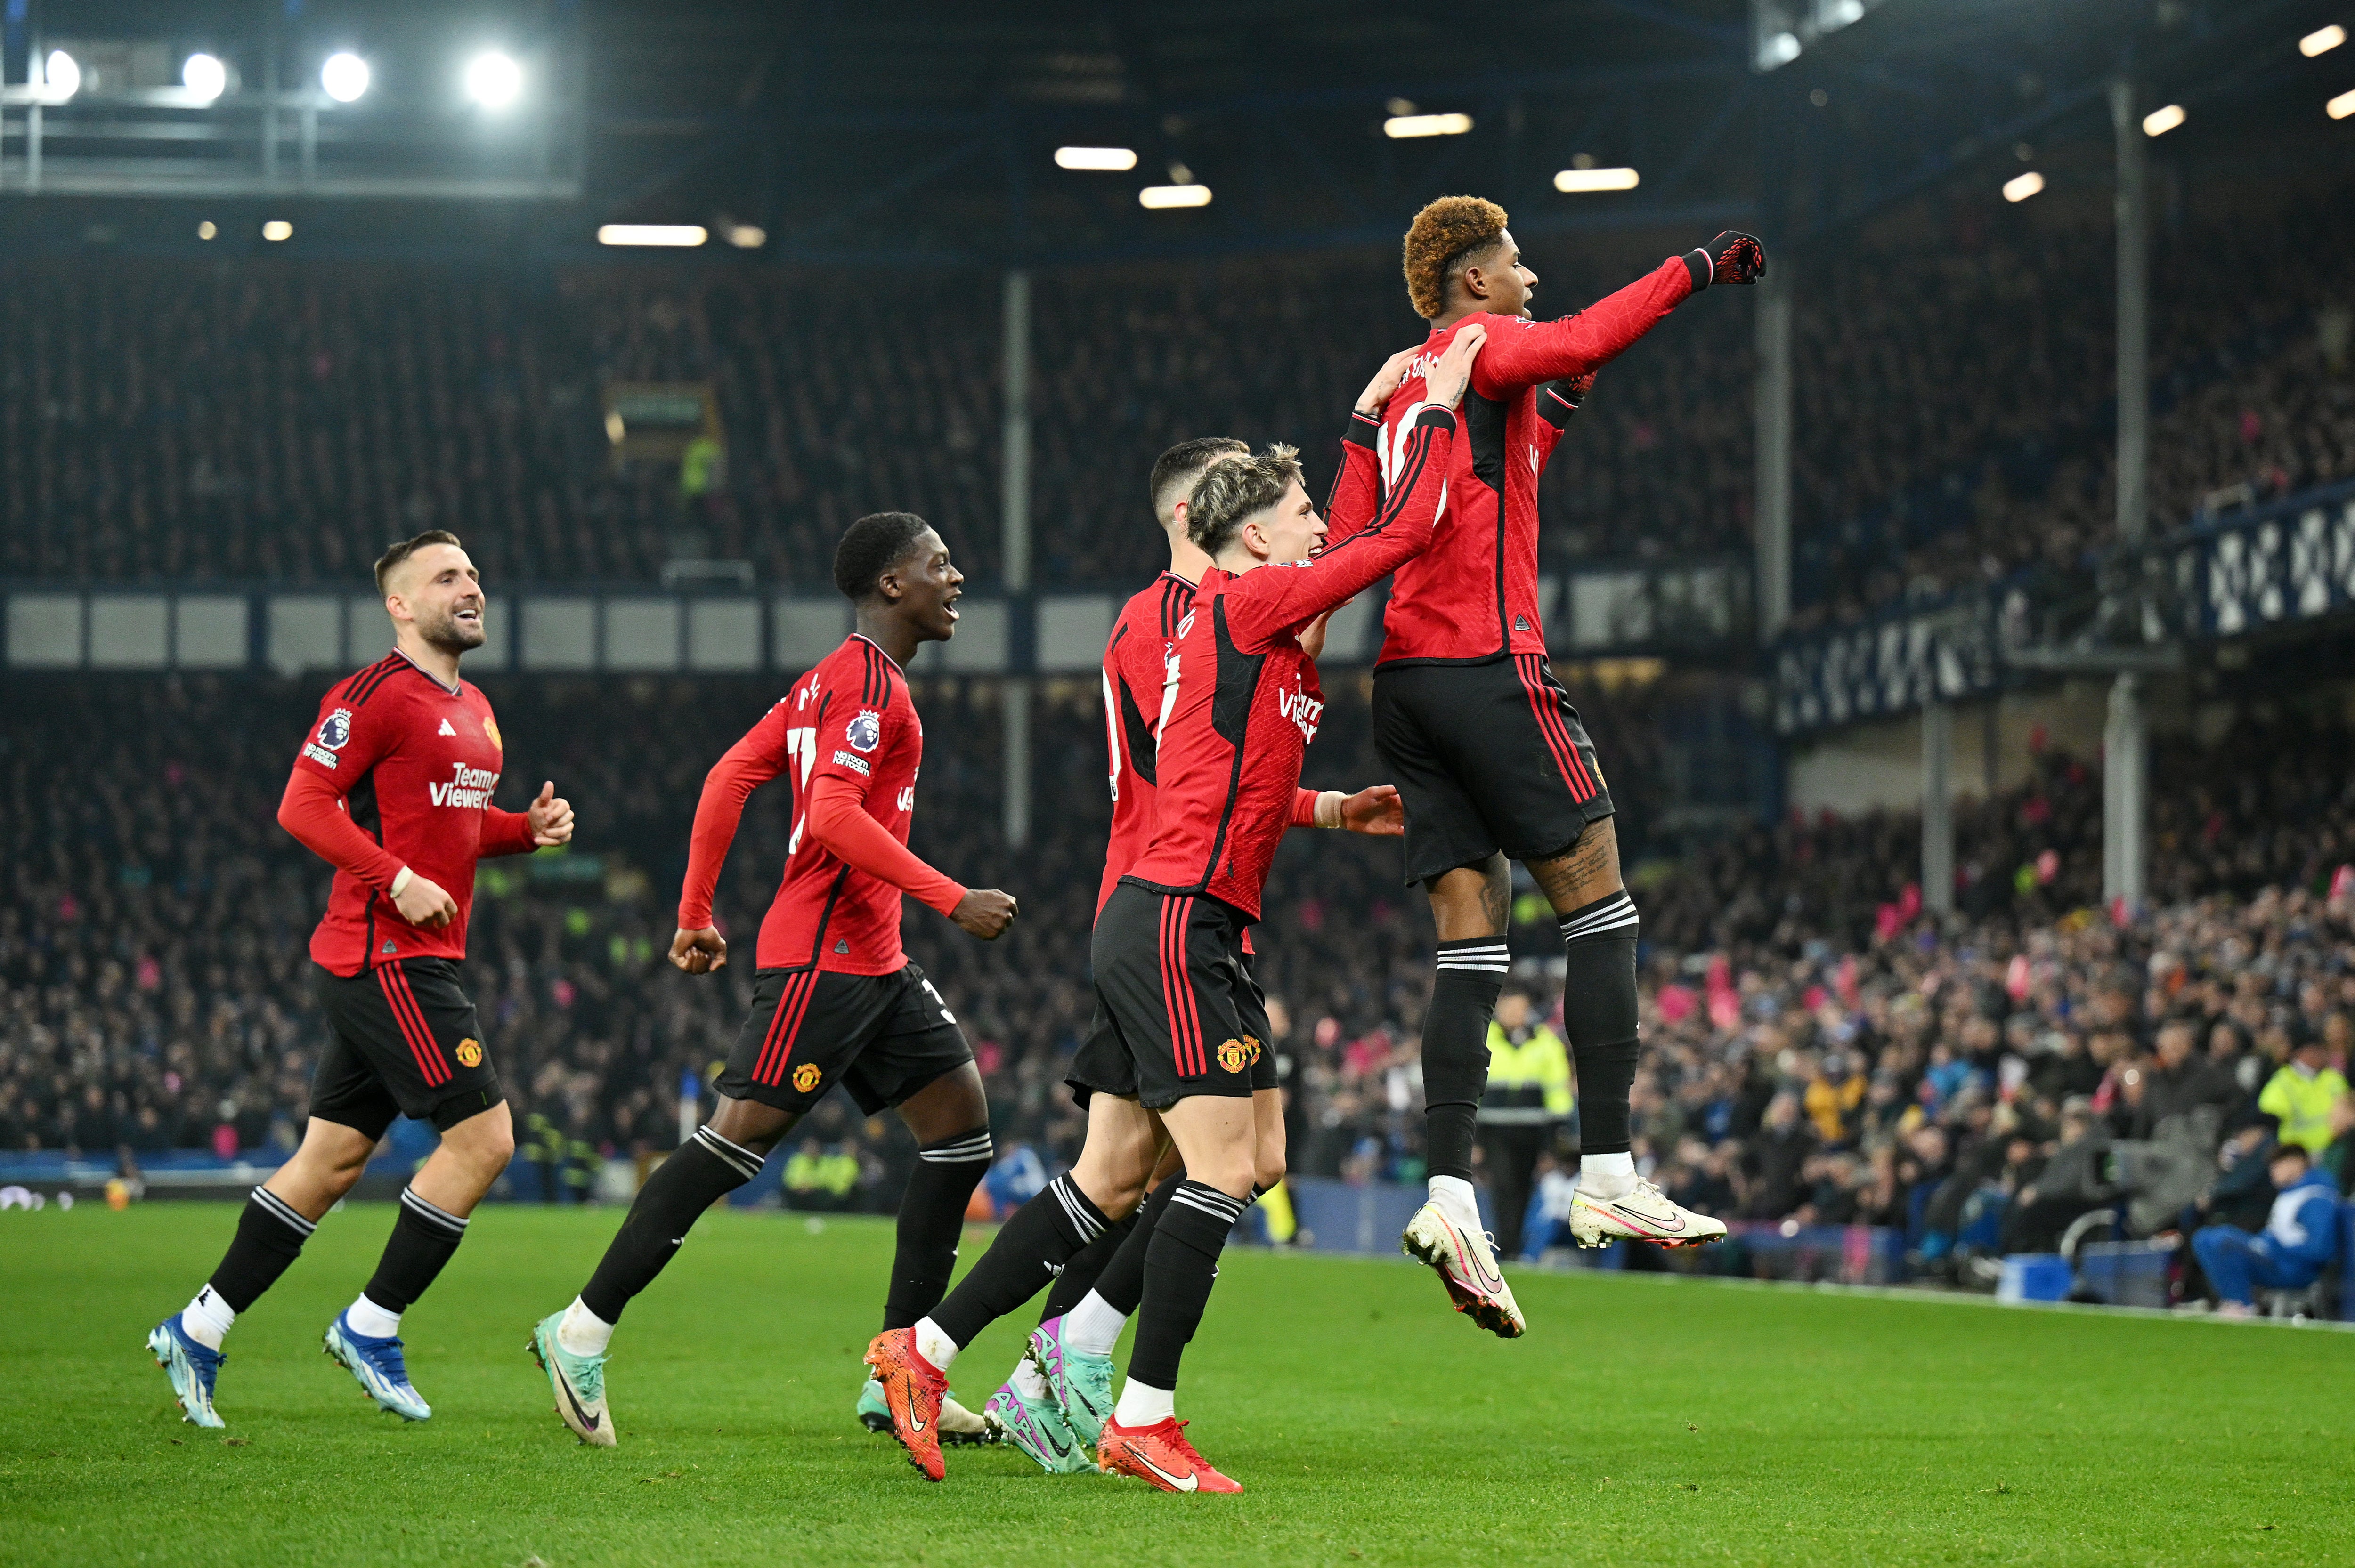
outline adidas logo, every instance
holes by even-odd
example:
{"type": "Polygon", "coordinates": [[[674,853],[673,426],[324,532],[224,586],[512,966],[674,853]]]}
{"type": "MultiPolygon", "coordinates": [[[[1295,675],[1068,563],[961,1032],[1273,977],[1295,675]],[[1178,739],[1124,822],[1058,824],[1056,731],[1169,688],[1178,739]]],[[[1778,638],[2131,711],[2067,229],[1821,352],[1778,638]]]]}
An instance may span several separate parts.
{"type": "Polygon", "coordinates": [[[446,716],[441,720],[438,734],[446,736],[454,736],[456,733],[446,716]]]}
{"type": "Polygon", "coordinates": [[[838,939],[834,948],[835,953],[841,955],[847,955],[849,951],[846,939],[838,939]]]}

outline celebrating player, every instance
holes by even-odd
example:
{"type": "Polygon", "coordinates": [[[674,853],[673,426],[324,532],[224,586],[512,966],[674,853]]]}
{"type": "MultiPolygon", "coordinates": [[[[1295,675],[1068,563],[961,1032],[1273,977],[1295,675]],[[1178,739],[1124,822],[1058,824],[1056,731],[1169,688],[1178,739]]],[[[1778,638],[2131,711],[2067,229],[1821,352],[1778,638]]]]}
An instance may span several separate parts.
{"type": "MultiPolygon", "coordinates": [[[[1007,1438],[1054,1474],[1084,1470],[1113,1404],[1111,1351],[1141,1298],[1151,1229],[1176,1192],[1178,1160],[1167,1150],[1143,1206],[1112,1224],[1054,1277],[1040,1320],[1014,1372],[984,1408],[1007,1438]]],[[[1171,552],[1168,568],[1125,604],[1109,638],[1102,664],[1113,816],[1097,913],[1145,848],[1152,826],[1162,700],[1178,631],[1210,559],[1187,535],[1190,492],[1214,462],[1250,451],[1245,442],[1208,437],[1174,445],[1156,461],[1149,482],[1150,500],[1171,552]]],[[[1385,784],[1357,792],[1300,790],[1293,822],[1394,837],[1403,830],[1396,790],[1385,784]]],[[[1251,1065],[1255,1126],[1254,1192],[1265,1197],[1283,1181],[1285,1166],[1284,1108],[1273,1051],[1262,1051],[1251,1065]]],[[[1357,407],[1377,414],[1399,382],[1408,354],[1385,366],[1357,407]]],[[[1118,1065],[1120,1046],[1101,1007],[1092,1034],[1109,1047],[1108,1065],[1118,1065]]],[[[1323,627],[1313,624],[1301,639],[1313,658],[1322,649],[1323,627]]],[[[1093,1092],[1075,1079],[1073,1092],[1087,1109],[1093,1092]]],[[[1368,484],[1360,499],[1371,505],[1374,487],[1368,484]]]]}
{"type": "Polygon", "coordinates": [[[187,1307],[158,1325],[147,1340],[190,1423],[221,1427],[213,1400],[226,1332],[295,1259],[323,1215],[352,1188],[390,1122],[400,1114],[432,1121],[442,1140],[403,1192],[393,1233],[368,1286],[325,1330],[325,1348],[382,1408],[416,1422],[432,1414],[406,1372],[399,1320],[455,1254],[473,1211],[513,1153],[512,1122],[473,1006],[458,983],[477,860],[570,842],[573,813],[547,783],[524,813],[490,804],[505,764],[500,733],[486,698],[458,674],[463,653],[483,643],[485,600],[476,570],[455,535],[437,528],[394,546],[375,565],[376,580],[395,629],[395,652],[332,688],[297,758],[277,816],[282,827],[336,868],[325,913],[310,940],[317,998],[331,1029],[315,1072],[306,1134],[293,1156],[249,1197],[228,1253],[187,1307]]]}
{"type": "Polygon", "coordinates": [[[1169,1490],[1240,1490],[1191,1447],[1173,1413],[1179,1359],[1203,1315],[1226,1235],[1248,1202],[1255,1179],[1255,1121],[1250,1070],[1270,1031],[1242,959],[1241,931],[1255,920],[1274,846],[1294,818],[1302,761],[1324,707],[1316,669],[1298,636],[1312,622],[1426,547],[1446,479],[1454,415],[1482,334],[1462,332],[1429,376],[1425,405],[1400,441],[1401,471],[1391,501],[1365,529],[1310,559],[1328,532],[1303,491],[1290,448],[1213,463],[1191,496],[1188,535],[1212,561],[1179,628],[1156,750],[1158,789],[1152,840],[1105,904],[1091,949],[1095,984],[1120,1059],[1075,1061],[1073,1075],[1094,1091],[1088,1137],[1077,1164],[1018,1212],[956,1290],[915,1328],[877,1335],[867,1357],[883,1381],[897,1435],[923,1476],[943,1478],[937,1418],[947,1370],[961,1348],[1140,1201],[1166,1127],[1187,1167],[1150,1240],[1135,1346],[1125,1387],[1098,1441],[1098,1467],[1169,1490]]]}
{"type": "Polygon", "coordinates": [[[1508,962],[1509,859],[1523,863],[1557,913],[1567,951],[1564,1016],[1576,1063],[1582,1164],[1572,1229],[1583,1245],[1625,1235],[1684,1245],[1722,1238],[1722,1224],[1676,1205],[1634,1172],[1626,1108],[1638,1050],[1635,954],[1638,916],[1620,876],[1609,791],[1576,711],[1550,673],[1537,601],[1537,483],[1560,427],[1540,408],[1538,387],[1560,377],[1577,385],[1639,339],[1686,298],[1715,283],[1750,283],[1765,270],[1758,240],[1729,230],[1574,315],[1540,324],[1529,318],[1536,275],[1523,264],[1501,207],[1472,196],[1435,200],[1418,213],[1404,241],[1404,270],[1412,300],[1432,332],[1384,418],[1378,444],[1385,482],[1403,483],[1403,452],[1430,372],[1461,332],[1483,329],[1488,344],[1475,368],[1433,547],[1396,574],[1372,694],[1377,744],[1405,800],[1407,878],[1427,888],[1438,932],[1437,972],[1423,1038],[1431,1198],[1409,1224],[1401,1246],[1436,1269],[1458,1308],[1505,1338],[1526,1327],[1480,1224],[1470,1179],[1476,1110],[1486,1083],[1486,1032],[1508,962]]]}
{"type": "MultiPolygon", "coordinates": [[[[911,513],[862,517],[845,534],[833,562],[837,586],[857,607],[857,630],[709,771],[698,808],[671,961],[691,975],[725,967],[728,950],[710,909],[718,875],[751,791],[788,770],[793,795],[791,845],[783,880],[758,937],[755,1001],[715,1086],[715,1116],[650,1177],[580,1298],[537,1325],[529,1347],[549,1377],[559,1415],[583,1442],[611,1447],[616,1438],[602,1384],[610,1340],[625,1305],[661,1272],[701,1213],[759,1173],[766,1155],[837,1081],[869,1117],[895,1106],[921,1147],[903,1200],[884,1320],[887,1330],[911,1326],[938,1302],[953,1270],[966,1206],[993,1154],[983,1084],[957,1021],[900,945],[901,894],[911,894],[981,940],[996,939],[1016,917],[1016,899],[998,890],[968,890],[907,851],[923,736],[903,671],[921,645],[954,636],[962,579],[938,534],[911,513]]],[[[979,1440],[983,1420],[953,1405],[957,1437],[979,1440]]]]}

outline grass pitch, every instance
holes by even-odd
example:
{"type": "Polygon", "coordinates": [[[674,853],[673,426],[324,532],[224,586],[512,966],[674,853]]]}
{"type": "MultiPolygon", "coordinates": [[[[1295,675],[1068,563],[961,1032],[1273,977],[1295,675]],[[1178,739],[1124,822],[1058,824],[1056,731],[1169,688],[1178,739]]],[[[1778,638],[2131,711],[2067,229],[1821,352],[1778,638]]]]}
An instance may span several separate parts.
{"type": "MultiPolygon", "coordinates": [[[[2307,1331],[1602,1276],[1518,1276],[1531,1335],[1507,1344],[1449,1312],[1427,1272],[1400,1264],[1230,1252],[1180,1398],[1204,1451],[1248,1489],[1241,1497],[1174,1497],[1094,1476],[1046,1478],[1014,1450],[951,1450],[947,1484],[930,1487],[850,1414],[890,1255],[889,1224],[714,1213],[622,1327],[610,1375],[620,1448],[577,1446],[523,1347],[532,1320],[569,1300],[621,1218],[616,1212],[485,1207],[452,1269],[404,1323],[413,1375],[437,1414],[415,1427],[377,1413],[318,1349],[321,1330],[364,1280],[393,1217],[390,1206],[354,1206],[325,1222],[297,1267],[234,1330],[219,1394],[226,1436],[183,1425],[142,1337],[204,1278],[234,1224],[229,1205],[149,1204],[121,1214],[89,1205],[0,1215],[0,1563],[2345,1563],[2355,1559],[2343,1459],[2355,1422],[2355,1338],[2307,1331]]],[[[1010,1366],[1028,1319],[1003,1323],[960,1361],[954,1386],[975,1407],[1010,1366]]]]}

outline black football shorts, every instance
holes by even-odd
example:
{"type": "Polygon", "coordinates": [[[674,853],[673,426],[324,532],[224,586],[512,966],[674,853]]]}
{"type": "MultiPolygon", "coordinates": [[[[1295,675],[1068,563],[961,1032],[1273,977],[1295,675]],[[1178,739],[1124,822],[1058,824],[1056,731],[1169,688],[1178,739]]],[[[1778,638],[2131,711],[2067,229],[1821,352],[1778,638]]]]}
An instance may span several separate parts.
{"type": "Polygon", "coordinates": [[[911,963],[890,974],[866,977],[799,968],[756,970],[754,1001],[714,1089],[729,1098],[751,1100],[797,1115],[808,1111],[838,1081],[868,1117],[900,1104],[929,1084],[975,1058],[954,1016],[919,967],[911,963]]]}
{"type": "Polygon", "coordinates": [[[1516,654],[1475,664],[1412,664],[1378,668],[1373,683],[1372,711],[1377,748],[1405,808],[1405,881],[1416,885],[1501,853],[1522,863],[1555,858],[1574,845],[1589,824],[1614,812],[1607,786],[1578,713],[1540,654],[1516,654]]]}
{"type": "Polygon", "coordinates": [[[1092,955],[1097,1006],[1095,1026],[1075,1056],[1067,1080],[1082,1107],[1094,1092],[1136,1098],[1147,1109],[1165,1110],[1181,1098],[1200,1095],[1247,1097],[1256,1089],[1278,1085],[1263,995],[1252,974],[1241,939],[1247,923],[1240,912],[1212,897],[1160,894],[1124,882],[1116,885],[1094,927],[1092,955]]]}
{"type": "Polygon", "coordinates": [[[503,1102],[503,1090],[488,1054],[474,1004],[459,985],[457,966],[448,959],[408,959],[346,977],[314,967],[314,992],[331,1030],[314,1075],[310,1116],[353,1128],[377,1139],[400,1114],[429,1121],[442,1131],[503,1102]]]}

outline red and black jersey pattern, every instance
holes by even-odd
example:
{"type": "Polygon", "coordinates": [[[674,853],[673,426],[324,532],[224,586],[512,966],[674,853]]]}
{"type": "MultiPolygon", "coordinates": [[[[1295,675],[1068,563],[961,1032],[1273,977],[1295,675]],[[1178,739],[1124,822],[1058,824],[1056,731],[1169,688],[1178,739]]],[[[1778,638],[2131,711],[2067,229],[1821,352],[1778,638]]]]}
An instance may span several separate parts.
{"type": "Polygon", "coordinates": [[[1385,411],[1376,450],[1385,488],[1400,483],[1403,454],[1401,435],[1423,406],[1426,376],[1461,327],[1476,322],[1487,334],[1461,408],[1464,432],[1452,455],[1446,499],[1430,550],[1398,570],[1385,614],[1385,642],[1378,662],[1463,662],[1545,651],[1538,592],[1538,482],[1561,432],[1569,398],[1550,389],[1543,400],[1537,389],[1549,380],[1586,377],[1632,344],[1693,291],[1691,277],[1681,259],[1674,260],[1573,316],[1546,323],[1485,313],[1434,329],[1385,411]]]}
{"type": "Polygon", "coordinates": [[[1315,737],[1325,705],[1316,670],[1297,641],[1298,630],[1425,549],[1447,483],[1456,422],[1445,408],[1425,408],[1408,429],[1391,499],[1371,524],[1305,563],[1263,565],[1241,574],[1211,567],[1179,625],[1175,659],[1164,694],[1157,752],[1158,786],[1152,838],[1125,879],[1164,894],[1209,894],[1255,921],[1274,848],[1290,824],[1305,747],[1315,737]]]}
{"type": "Polygon", "coordinates": [[[1589,766],[1578,739],[1572,736],[1558,689],[1551,683],[1547,661],[1540,654],[1516,654],[1513,661],[1540,736],[1564,779],[1573,801],[1582,805],[1596,798],[1603,788],[1596,770],[1589,766]]]}
{"type": "Polygon", "coordinates": [[[406,970],[400,963],[378,966],[375,976],[421,1079],[428,1090],[439,1088],[449,1082],[453,1075],[451,1065],[430,1026],[415,995],[406,970]]]}
{"type": "Polygon", "coordinates": [[[1154,816],[1163,698],[1178,630],[1194,601],[1196,586],[1172,572],[1166,572],[1125,603],[1108,640],[1102,668],[1108,748],[1108,777],[1113,802],[1113,819],[1097,904],[1098,914],[1119,879],[1141,853],[1149,836],[1154,816]]]}

